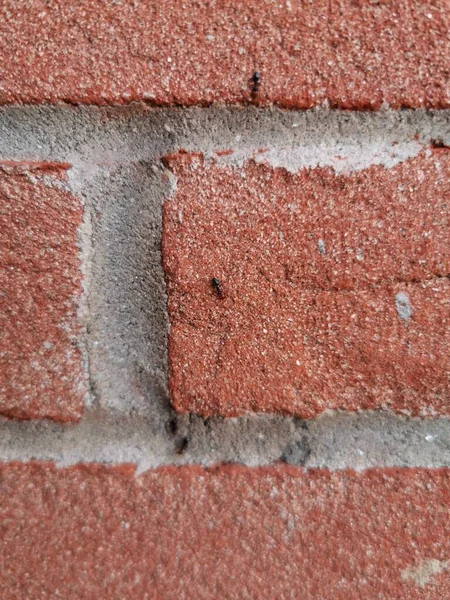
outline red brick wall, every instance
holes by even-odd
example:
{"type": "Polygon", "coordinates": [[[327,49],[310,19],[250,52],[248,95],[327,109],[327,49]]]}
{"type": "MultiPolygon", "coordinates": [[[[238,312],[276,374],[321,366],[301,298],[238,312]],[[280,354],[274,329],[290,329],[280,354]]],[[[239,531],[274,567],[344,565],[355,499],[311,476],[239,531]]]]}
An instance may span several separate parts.
{"type": "Polygon", "coordinates": [[[2,261],[0,275],[1,294],[0,319],[2,334],[0,341],[0,413],[17,418],[50,418],[63,421],[76,420],[81,416],[86,386],[81,366],[81,350],[77,344],[80,325],[76,319],[77,301],[81,291],[80,259],[77,244],[77,232],[82,220],[82,203],[63,188],[68,165],[60,164],[11,163],[0,163],[0,225],[2,234],[0,244],[2,261]]]}
{"type": "Polygon", "coordinates": [[[373,470],[358,474],[353,472],[303,471],[286,465],[252,469],[236,466],[222,466],[208,471],[196,466],[151,470],[137,478],[131,467],[81,466],[60,470],[49,464],[31,464],[2,466],[2,492],[9,499],[4,508],[2,544],[4,559],[1,587],[3,597],[15,597],[113,598],[308,598],[443,598],[448,592],[448,567],[449,539],[447,526],[450,485],[448,470],[373,470]]]}
{"type": "Polygon", "coordinates": [[[171,323],[169,354],[171,394],[177,410],[212,415],[234,416],[248,411],[289,413],[308,419],[328,409],[374,409],[383,406],[416,414],[431,408],[438,414],[449,414],[450,288],[447,276],[450,271],[448,248],[450,166],[448,153],[437,149],[392,168],[375,167],[340,177],[328,169],[303,170],[295,174],[250,163],[241,169],[219,168],[187,153],[165,159],[178,178],[176,194],[164,206],[163,255],[168,283],[168,306],[171,323]],[[222,282],[220,291],[211,286],[212,277],[222,282]],[[187,366],[183,356],[193,357],[187,366]]]}
{"type": "Polygon", "coordinates": [[[1,41],[4,58],[12,65],[3,69],[0,99],[5,103],[79,102],[89,104],[108,104],[144,100],[156,104],[206,105],[214,101],[272,103],[289,108],[307,108],[328,101],[332,107],[351,109],[379,108],[384,101],[394,108],[409,107],[446,108],[450,103],[450,92],[447,72],[449,15],[446,0],[423,2],[419,0],[379,1],[360,0],[272,1],[206,0],[182,5],[176,0],[161,3],[128,0],[119,6],[99,0],[83,0],[79,3],[35,0],[18,8],[15,0],[3,0],[1,8],[1,41]],[[250,79],[254,71],[261,72],[261,85],[256,98],[252,98],[253,85],[250,79]]]}
{"type": "MultiPolygon", "coordinates": [[[[29,127],[31,147],[22,139],[0,142],[0,578],[1,598],[128,599],[442,599],[450,596],[450,461],[447,455],[450,411],[450,190],[449,117],[450,6],[443,0],[220,1],[182,2],[6,0],[0,3],[0,132],[29,127]],[[370,167],[338,170],[318,162],[313,168],[275,166],[263,155],[281,146],[265,127],[267,147],[242,160],[233,156],[250,134],[242,128],[231,147],[212,154],[199,147],[198,136],[177,135],[171,117],[189,132],[201,118],[212,135],[221,109],[230,123],[238,104],[257,130],[259,119],[284,119],[272,106],[290,110],[322,107],[310,119],[330,119],[328,108],[350,111],[339,119],[371,119],[376,133],[378,113],[404,120],[411,152],[389,167],[378,160],[376,143],[370,167]],[[336,436],[315,433],[325,421],[348,415],[367,436],[380,413],[396,425],[404,460],[375,449],[362,466],[349,454],[340,470],[328,459],[307,463],[314,443],[328,445],[328,457],[340,451],[336,436]],[[165,286],[149,311],[159,315],[165,337],[160,345],[148,314],[151,290],[158,287],[158,269],[163,269],[165,286]],[[142,160],[129,140],[130,131],[153,148],[152,160],[142,160]],[[126,376],[119,390],[114,367],[104,368],[112,346],[121,350],[115,365],[126,376]],[[154,346],[152,356],[127,341],[136,333],[154,346]],[[437,449],[432,457],[421,455],[414,430],[437,449]],[[426,128],[443,114],[438,138],[426,128]],[[146,128],[151,117],[159,124],[149,136],[146,128]],[[114,190],[120,188],[125,202],[119,206],[114,190]],[[118,111],[114,105],[143,102],[118,111]],[[168,367],[158,372],[155,356],[168,367]],[[424,122],[420,133],[412,123],[424,122]]],[[[365,454],[354,440],[354,453],[365,454]]]]}

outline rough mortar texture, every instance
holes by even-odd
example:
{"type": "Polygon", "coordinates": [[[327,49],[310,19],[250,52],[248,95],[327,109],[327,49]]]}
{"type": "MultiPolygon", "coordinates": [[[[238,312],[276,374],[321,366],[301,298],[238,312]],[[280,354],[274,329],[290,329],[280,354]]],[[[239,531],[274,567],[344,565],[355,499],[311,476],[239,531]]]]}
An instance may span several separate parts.
{"type": "Polygon", "coordinates": [[[308,421],[282,416],[253,415],[248,417],[222,419],[217,417],[206,419],[191,415],[174,417],[167,405],[165,411],[156,405],[153,414],[146,416],[135,414],[128,416],[122,412],[99,410],[88,410],[79,424],[61,425],[48,422],[0,421],[0,456],[7,461],[51,460],[62,467],[83,462],[99,462],[111,464],[131,463],[136,465],[139,473],[163,465],[239,463],[253,467],[281,461],[310,468],[321,467],[339,471],[350,466],[357,470],[382,465],[396,467],[437,467],[450,466],[450,424],[447,418],[423,419],[398,416],[385,412],[366,411],[359,413],[330,412],[308,421]]]}
{"type": "Polygon", "coordinates": [[[390,169],[428,148],[434,139],[450,145],[450,119],[447,111],[383,111],[376,113],[351,113],[322,110],[295,112],[255,109],[154,109],[138,105],[126,108],[6,107],[0,110],[0,157],[5,160],[63,161],[74,165],[68,172],[70,190],[84,201],[84,222],[80,230],[85,293],[82,323],[86,328],[92,405],[79,424],[63,427],[46,423],[1,422],[0,457],[10,460],[51,459],[63,464],[89,461],[137,463],[139,470],[163,464],[240,462],[251,465],[265,464],[281,459],[294,463],[341,469],[348,466],[362,469],[370,465],[435,466],[450,465],[448,422],[445,418],[421,420],[396,417],[387,413],[364,412],[349,416],[334,411],[308,422],[308,430],[298,418],[257,415],[227,419],[174,415],[167,394],[167,362],[166,349],[168,326],[164,278],[160,251],[162,202],[172,194],[173,178],[161,165],[161,156],[182,149],[197,151],[225,166],[240,167],[251,159],[294,173],[303,168],[332,167],[337,173],[346,174],[380,164],[390,169]]]}
{"type": "Polygon", "coordinates": [[[82,206],[80,200],[69,193],[67,183],[67,165],[48,163],[28,163],[2,162],[0,169],[0,413],[17,418],[49,418],[61,421],[71,421],[80,418],[87,389],[80,347],[82,329],[77,319],[77,310],[81,289],[80,259],[77,244],[77,234],[82,218],[82,206]]]}
{"type": "Polygon", "coordinates": [[[375,109],[386,103],[393,108],[412,107],[444,108],[450,106],[450,86],[448,77],[450,13],[447,0],[399,0],[395,1],[329,0],[273,2],[269,0],[206,0],[182,4],[177,0],[167,0],[163,3],[140,0],[125,0],[119,3],[106,3],[101,0],[58,1],[54,0],[30,0],[19,11],[16,0],[3,0],[0,9],[0,54],[3,64],[0,97],[1,103],[26,103],[61,102],[110,105],[142,100],[153,104],[174,105],[204,105],[217,102],[269,105],[274,103],[287,108],[308,108],[326,103],[333,107],[348,109],[375,109]],[[255,71],[260,72],[260,85],[255,89],[251,79],[255,71]]]}
{"type": "Polygon", "coordinates": [[[231,465],[213,469],[168,467],[150,471],[138,478],[129,464],[113,468],[97,465],[85,465],[60,470],[47,463],[24,464],[1,465],[2,531],[0,546],[2,560],[1,597],[34,599],[60,596],[66,599],[130,598],[198,598],[202,599],[233,598],[303,599],[334,598],[338,600],[396,598],[440,600],[450,593],[448,515],[450,476],[448,470],[378,469],[357,473],[350,471],[332,473],[324,470],[308,471],[285,465],[249,469],[231,465]]]}

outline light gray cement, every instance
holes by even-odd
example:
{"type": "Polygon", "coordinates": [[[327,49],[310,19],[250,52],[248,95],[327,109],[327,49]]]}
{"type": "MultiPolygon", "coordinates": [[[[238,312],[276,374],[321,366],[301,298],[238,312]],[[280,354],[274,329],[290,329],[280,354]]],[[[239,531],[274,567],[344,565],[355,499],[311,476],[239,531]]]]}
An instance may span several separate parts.
{"type": "Polygon", "coordinates": [[[124,462],[136,464],[138,472],[166,464],[198,464],[209,465],[219,462],[233,462],[254,466],[283,461],[308,468],[351,469],[359,470],[377,466],[408,467],[435,467],[450,466],[450,419],[414,419],[374,412],[354,414],[331,413],[307,422],[280,416],[256,416],[228,419],[215,418],[204,420],[196,416],[179,417],[175,430],[171,415],[167,409],[151,416],[129,415],[113,411],[98,410],[88,412],[78,425],[59,425],[47,422],[0,421],[0,459],[6,461],[51,460],[62,466],[83,462],[118,463],[124,462]]]}
{"type": "Polygon", "coordinates": [[[355,113],[320,110],[297,112],[249,108],[154,109],[139,105],[127,108],[7,107],[0,110],[0,160],[65,160],[73,165],[69,172],[69,187],[85,201],[85,221],[80,233],[85,292],[79,315],[85,326],[83,345],[91,392],[84,419],[78,425],[0,421],[0,460],[52,459],[63,465],[84,461],[136,463],[140,471],[163,464],[238,462],[255,466],[281,460],[308,467],[364,468],[376,465],[450,467],[450,424],[448,419],[415,419],[383,413],[327,414],[306,423],[288,416],[254,415],[237,419],[204,419],[194,416],[176,416],[171,409],[167,388],[167,321],[165,287],[160,255],[161,205],[176,184],[160,162],[163,154],[180,149],[200,151],[212,158],[217,150],[234,150],[232,154],[218,161],[238,165],[252,157],[294,171],[303,167],[328,166],[340,172],[357,170],[377,163],[389,167],[422,151],[435,139],[450,144],[450,111],[383,111],[376,113],[355,113]]]}

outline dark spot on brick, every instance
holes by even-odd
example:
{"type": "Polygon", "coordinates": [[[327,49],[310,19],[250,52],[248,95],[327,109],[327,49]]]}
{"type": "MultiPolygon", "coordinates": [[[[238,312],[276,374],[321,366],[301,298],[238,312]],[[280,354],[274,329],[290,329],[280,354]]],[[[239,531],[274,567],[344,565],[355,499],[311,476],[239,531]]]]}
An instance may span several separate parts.
{"type": "Polygon", "coordinates": [[[439,138],[435,139],[431,139],[430,142],[431,146],[436,149],[442,149],[449,148],[449,146],[444,142],[442,138],[439,138]]]}

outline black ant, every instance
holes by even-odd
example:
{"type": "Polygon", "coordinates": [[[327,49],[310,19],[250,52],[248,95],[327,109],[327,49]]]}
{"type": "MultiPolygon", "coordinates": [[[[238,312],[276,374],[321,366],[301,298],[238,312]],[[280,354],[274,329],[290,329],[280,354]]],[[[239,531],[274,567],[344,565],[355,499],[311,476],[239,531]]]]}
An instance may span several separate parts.
{"type": "Polygon", "coordinates": [[[432,139],[430,140],[432,148],[448,148],[448,146],[441,137],[437,139],[432,139]]]}
{"type": "Polygon", "coordinates": [[[176,418],[171,418],[166,425],[166,428],[171,435],[175,435],[177,433],[178,429],[178,423],[176,418]]]}
{"type": "Polygon", "coordinates": [[[181,439],[176,450],[176,454],[181,455],[183,455],[185,452],[189,443],[189,439],[186,437],[185,437],[181,439]]]}
{"type": "Polygon", "coordinates": [[[258,94],[261,82],[261,76],[259,72],[255,71],[251,77],[251,81],[253,85],[252,90],[252,95],[256,95],[258,94]]]}
{"type": "Polygon", "coordinates": [[[211,280],[211,285],[219,298],[223,298],[224,296],[220,281],[216,278],[214,276],[211,280]]]}

